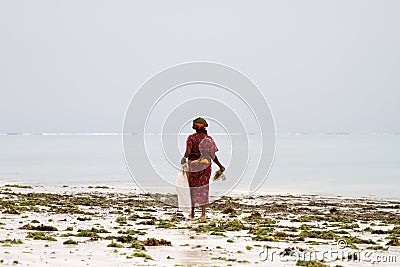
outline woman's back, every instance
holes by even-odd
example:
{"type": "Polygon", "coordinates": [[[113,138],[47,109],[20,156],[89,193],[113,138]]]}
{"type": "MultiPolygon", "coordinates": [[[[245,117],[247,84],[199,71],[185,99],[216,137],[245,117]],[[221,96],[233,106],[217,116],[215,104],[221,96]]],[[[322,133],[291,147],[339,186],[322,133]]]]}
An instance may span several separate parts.
{"type": "Polygon", "coordinates": [[[211,136],[205,133],[195,133],[191,135],[190,135],[187,140],[187,145],[191,150],[191,152],[188,158],[190,160],[196,160],[200,158],[212,158],[213,153],[214,153],[218,150],[214,141],[211,136]]]}

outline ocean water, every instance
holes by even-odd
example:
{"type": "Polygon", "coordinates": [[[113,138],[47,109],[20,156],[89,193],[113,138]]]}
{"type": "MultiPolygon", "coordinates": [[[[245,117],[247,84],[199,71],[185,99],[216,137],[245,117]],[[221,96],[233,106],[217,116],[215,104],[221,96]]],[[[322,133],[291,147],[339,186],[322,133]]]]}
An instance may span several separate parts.
{"type": "MultiPolygon", "coordinates": [[[[269,175],[259,189],[259,193],[299,193],[329,195],[333,196],[376,197],[392,199],[400,199],[400,134],[278,134],[276,140],[276,150],[275,159],[269,175]]],[[[50,185],[109,184],[136,185],[125,164],[121,134],[113,135],[0,135],[0,183],[8,183],[15,182],[35,185],[39,184],[50,185]]],[[[218,151],[220,159],[226,166],[228,180],[237,177],[234,166],[230,166],[230,149],[241,149],[232,147],[228,138],[221,136],[214,136],[220,151],[218,151]]],[[[177,171],[164,156],[149,152],[151,160],[172,185],[165,190],[174,192],[173,184],[177,171]]],[[[137,181],[144,177],[147,184],[158,186],[161,177],[146,177],[146,173],[135,173],[137,181]]],[[[169,159],[178,166],[184,145],[184,141],[169,159]]],[[[246,176],[237,186],[233,190],[247,192],[246,176]]],[[[157,143],[150,138],[147,144],[150,150],[158,150],[157,143]]],[[[214,187],[223,188],[225,184],[220,180],[214,187]]],[[[147,161],[147,155],[143,155],[143,161],[147,161]]]]}

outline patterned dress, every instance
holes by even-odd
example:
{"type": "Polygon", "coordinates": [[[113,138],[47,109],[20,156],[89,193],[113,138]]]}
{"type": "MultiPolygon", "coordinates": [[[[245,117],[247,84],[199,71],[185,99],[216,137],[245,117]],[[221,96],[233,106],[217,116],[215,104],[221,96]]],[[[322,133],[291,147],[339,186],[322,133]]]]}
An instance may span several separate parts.
{"type": "Polygon", "coordinates": [[[211,168],[212,158],[214,154],[218,149],[212,137],[206,134],[201,133],[201,134],[196,133],[191,135],[187,138],[187,146],[191,149],[191,153],[189,156],[188,166],[189,168],[188,177],[191,195],[192,208],[198,205],[204,205],[208,203],[209,199],[209,181],[211,174],[211,168]]]}

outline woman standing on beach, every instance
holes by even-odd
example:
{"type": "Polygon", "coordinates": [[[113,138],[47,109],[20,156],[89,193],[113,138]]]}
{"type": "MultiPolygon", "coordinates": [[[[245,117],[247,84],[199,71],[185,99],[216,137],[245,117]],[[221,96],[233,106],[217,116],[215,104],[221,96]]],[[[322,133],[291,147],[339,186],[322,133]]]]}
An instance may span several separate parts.
{"type": "Polygon", "coordinates": [[[188,180],[190,188],[191,198],[191,218],[194,219],[194,212],[196,204],[201,206],[202,212],[201,218],[205,218],[206,205],[209,201],[209,181],[211,174],[211,161],[217,164],[221,172],[225,170],[224,166],[219,161],[215,153],[218,149],[212,137],[207,134],[206,128],[208,125],[205,119],[199,117],[193,121],[193,125],[192,128],[197,132],[187,137],[186,151],[181,161],[181,165],[186,163],[186,158],[188,158],[188,180]]]}

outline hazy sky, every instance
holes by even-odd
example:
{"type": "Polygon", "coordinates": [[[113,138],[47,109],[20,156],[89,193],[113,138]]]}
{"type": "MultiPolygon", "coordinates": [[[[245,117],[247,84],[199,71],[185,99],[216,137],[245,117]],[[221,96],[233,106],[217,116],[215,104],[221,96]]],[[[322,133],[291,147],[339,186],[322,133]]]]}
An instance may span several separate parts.
{"type": "Polygon", "coordinates": [[[400,132],[400,1],[366,1],[195,1],[52,1],[2,1],[0,6],[0,132],[120,132],[126,108],[135,90],[150,76],[169,66],[184,62],[199,60],[220,62],[239,69],[257,83],[269,102],[275,118],[278,132],[400,132]]]}

